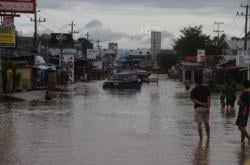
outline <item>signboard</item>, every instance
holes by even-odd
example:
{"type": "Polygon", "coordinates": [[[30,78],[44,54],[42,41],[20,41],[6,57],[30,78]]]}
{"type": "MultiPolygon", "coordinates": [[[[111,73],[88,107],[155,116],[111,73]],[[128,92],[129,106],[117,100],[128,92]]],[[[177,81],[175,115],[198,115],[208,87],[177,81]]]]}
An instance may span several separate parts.
{"type": "Polygon", "coordinates": [[[73,47],[74,42],[71,34],[65,33],[52,33],[51,35],[50,42],[50,46],[56,48],[69,48],[73,47]]]}
{"type": "Polygon", "coordinates": [[[103,67],[102,68],[103,63],[100,61],[95,61],[97,62],[93,62],[93,66],[97,69],[102,69],[103,67]]]}
{"type": "Polygon", "coordinates": [[[94,60],[96,60],[99,53],[98,49],[87,49],[87,59],[94,60]]]}
{"type": "Polygon", "coordinates": [[[186,56],[184,57],[184,61],[189,62],[194,62],[198,59],[197,58],[194,54],[193,57],[191,54],[190,56],[186,56]]]}
{"type": "Polygon", "coordinates": [[[13,26],[8,27],[0,26],[0,47],[15,47],[16,38],[16,34],[15,27],[13,26]]]}
{"type": "Polygon", "coordinates": [[[0,12],[6,12],[23,13],[34,13],[36,9],[36,0],[1,0],[0,3],[0,12]]]}
{"type": "Polygon", "coordinates": [[[74,55],[72,54],[68,54],[66,55],[67,54],[63,55],[62,60],[62,66],[68,74],[69,76],[69,80],[70,82],[74,82],[74,55]]]}
{"type": "Polygon", "coordinates": [[[197,62],[205,62],[206,58],[205,60],[205,50],[197,50],[197,62]]]}
{"type": "Polygon", "coordinates": [[[3,24],[2,22],[3,26],[14,26],[14,16],[3,16],[3,24]]]}

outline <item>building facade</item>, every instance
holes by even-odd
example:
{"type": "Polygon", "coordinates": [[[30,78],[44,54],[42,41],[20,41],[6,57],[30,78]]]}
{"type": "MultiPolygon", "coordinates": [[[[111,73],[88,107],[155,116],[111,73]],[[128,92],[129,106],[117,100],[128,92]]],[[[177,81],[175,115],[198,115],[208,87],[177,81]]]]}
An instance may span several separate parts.
{"type": "Polygon", "coordinates": [[[153,57],[153,58],[156,62],[157,58],[157,55],[160,53],[161,49],[161,32],[152,31],[151,34],[151,53],[153,57]]]}
{"type": "Polygon", "coordinates": [[[118,43],[110,42],[108,45],[108,49],[113,49],[114,50],[116,55],[118,54],[118,43]]]}

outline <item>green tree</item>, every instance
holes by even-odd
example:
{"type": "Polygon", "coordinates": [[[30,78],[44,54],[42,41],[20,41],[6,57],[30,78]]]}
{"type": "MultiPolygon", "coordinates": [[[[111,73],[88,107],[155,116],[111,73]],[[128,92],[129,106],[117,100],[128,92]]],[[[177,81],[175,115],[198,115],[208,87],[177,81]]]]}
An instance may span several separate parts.
{"type": "Polygon", "coordinates": [[[82,52],[85,54],[87,54],[87,49],[93,49],[93,44],[88,40],[84,38],[80,38],[77,40],[81,43],[82,47],[82,52]]]}
{"type": "Polygon", "coordinates": [[[180,37],[174,41],[173,47],[176,52],[182,57],[189,55],[196,55],[198,49],[202,49],[206,50],[206,54],[215,54],[216,48],[216,42],[209,38],[211,37],[208,35],[203,34],[202,29],[203,31],[203,27],[201,24],[200,26],[196,26],[192,27],[190,26],[186,27],[180,31],[181,33],[180,37]]]}
{"type": "Polygon", "coordinates": [[[227,48],[228,44],[227,46],[226,40],[226,36],[227,38],[226,34],[222,34],[218,39],[218,36],[215,36],[213,39],[213,41],[216,45],[216,53],[220,55],[221,55],[225,52],[222,51],[227,48]]]}
{"type": "Polygon", "coordinates": [[[170,69],[171,69],[171,67],[176,65],[179,59],[179,56],[178,58],[177,54],[172,53],[160,52],[162,53],[158,54],[158,63],[161,69],[166,72],[170,69]]]}

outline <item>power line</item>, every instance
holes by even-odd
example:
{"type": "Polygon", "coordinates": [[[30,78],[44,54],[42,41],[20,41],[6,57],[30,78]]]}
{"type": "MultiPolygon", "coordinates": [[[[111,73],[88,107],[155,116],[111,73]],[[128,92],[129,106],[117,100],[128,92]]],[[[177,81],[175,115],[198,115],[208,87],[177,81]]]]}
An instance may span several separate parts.
{"type": "Polygon", "coordinates": [[[220,29],[220,28],[222,24],[225,24],[222,22],[216,22],[216,20],[214,24],[217,25],[217,30],[214,30],[215,33],[217,33],[218,39],[218,41],[220,37],[220,33],[223,33],[225,31],[220,29]]]}
{"type": "Polygon", "coordinates": [[[38,31],[37,33],[38,29],[37,31],[38,27],[38,23],[46,22],[46,18],[41,19],[40,16],[37,20],[37,12],[41,12],[39,10],[35,10],[34,17],[34,19],[31,18],[31,20],[30,18],[31,22],[34,22],[34,49],[37,50],[38,44],[38,31]]]}

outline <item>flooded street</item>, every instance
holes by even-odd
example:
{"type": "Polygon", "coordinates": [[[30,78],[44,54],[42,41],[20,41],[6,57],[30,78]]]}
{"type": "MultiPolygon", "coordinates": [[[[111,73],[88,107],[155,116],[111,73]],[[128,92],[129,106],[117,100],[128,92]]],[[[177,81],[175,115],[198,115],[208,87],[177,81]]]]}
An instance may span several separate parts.
{"type": "Polygon", "coordinates": [[[240,140],[240,134],[235,125],[235,116],[221,113],[219,103],[219,96],[215,95],[213,96],[210,120],[211,126],[211,139],[208,144],[204,138],[203,143],[199,143],[196,127],[193,117],[193,106],[190,100],[190,93],[186,92],[182,84],[177,81],[161,78],[158,88],[156,84],[144,84],[141,91],[125,90],[103,90],[101,81],[86,83],[77,83],[70,86],[68,92],[57,93],[57,98],[50,102],[45,102],[42,95],[39,99],[10,103],[1,103],[0,108],[0,165],[225,165],[243,165],[250,157],[250,145],[241,145],[240,140]]]}

